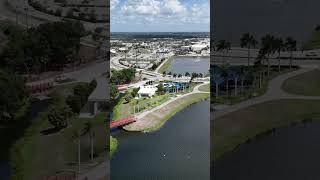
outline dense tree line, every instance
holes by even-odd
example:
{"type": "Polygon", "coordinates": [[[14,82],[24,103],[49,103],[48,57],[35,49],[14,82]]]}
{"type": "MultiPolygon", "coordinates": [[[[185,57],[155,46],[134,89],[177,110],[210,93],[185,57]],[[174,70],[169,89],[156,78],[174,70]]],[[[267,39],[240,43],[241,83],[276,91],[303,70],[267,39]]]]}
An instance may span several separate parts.
{"type": "Polygon", "coordinates": [[[110,80],[110,82],[117,85],[121,84],[125,84],[130,83],[133,79],[134,81],[136,70],[137,69],[131,68],[127,68],[129,69],[124,69],[117,71],[118,70],[113,70],[112,73],[110,80]]]}
{"type": "Polygon", "coordinates": [[[73,95],[68,96],[66,102],[75,114],[76,113],[80,113],[82,107],[87,103],[88,99],[89,96],[96,87],[97,86],[97,82],[94,80],[89,84],[80,84],[74,87],[73,91],[73,95]]]}
{"type": "Polygon", "coordinates": [[[11,69],[11,70],[23,73],[37,73],[46,71],[50,68],[61,68],[66,63],[75,60],[80,48],[80,39],[86,33],[82,24],[76,21],[67,21],[63,22],[55,22],[42,24],[37,27],[33,27],[27,30],[18,27],[14,25],[9,25],[4,29],[4,33],[8,38],[8,42],[5,46],[0,56],[0,65],[11,69]]]}
{"type": "Polygon", "coordinates": [[[14,74],[14,73],[7,72],[3,70],[0,70],[0,121],[2,122],[7,121],[11,121],[15,120],[15,115],[18,110],[23,106],[28,95],[28,93],[24,85],[23,79],[19,76],[14,74]]]}

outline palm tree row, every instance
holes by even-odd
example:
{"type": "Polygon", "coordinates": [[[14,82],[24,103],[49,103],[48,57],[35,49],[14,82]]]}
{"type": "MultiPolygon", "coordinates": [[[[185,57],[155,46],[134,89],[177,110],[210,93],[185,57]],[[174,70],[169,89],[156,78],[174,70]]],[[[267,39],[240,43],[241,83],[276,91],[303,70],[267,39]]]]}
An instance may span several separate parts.
{"type": "Polygon", "coordinates": [[[249,75],[253,75],[253,79],[252,86],[261,88],[264,81],[265,76],[270,77],[270,59],[273,55],[277,54],[278,66],[278,71],[281,72],[281,53],[285,51],[290,52],[289,63],[290,71],[292,67],[293,51],[297,51],[297,43],[292,37],[288,37],[284,40],[281,38],[273,36],[268,34],[261,38],[260,47],[258,55],[255,59],[254,65],[250,67],[251,55],[251,50],[255,48],[258,44],[258,41],[249,33],[244,33],[240,39],[240,44],[242,48],[248,48],[248,57],[247,68],[243,67],[239,68],[237,72],[232,72],[229,67],[225,60],[227,54],[231,48],[231,43],[225,40],[218,41],[213,49],[219,52],[222,52],[223,64],[218,68],[220,69],[218,74],[213,74],[212,80],[215,82],[216,88],[215,94],[217,99],[219,92],[219,85],[225,82],[226,95],[229,96],[229,80],[232,80],[234,83],[234,95],[236,96],[238,93],[238,82],[240,79],[241,85],[241,92],[245,91],[244,90],[244,82],[249,75]],[[264,66],[267,65],[267,68],[264,66]]]}
{"type": "MultiPolygon", "coordinates": [[[[191,75],[189,72],[186,72],[184,76],[188,77],[201,78],[205,76],[201,73],[197,73],[193,72],[191,75]]],[[[169,73],[163,72],[163,76],[170,75],[172,75],[175,79],[176,77],[180,78],[184,75],[181,74],[172,73],[174,74],[171,73],[173,72],[167,72],[169,73]]]]}
{"type": "MultiPolygon", "coordinates": [[[[291,70],[292,66],[292,57],[293,51],[297,51],[297,43],[293,38],[289,37],[286,38],[285,41],[281,38],[278,38],[269,34],[268,34],[261,38],[261,42],[259,52],[259,54],[256,60],[261,61],[263,65],[264,60],[266,60],[268,69],[267,73],[269,78],[270,74],[270,60],[269,62],[270,57],[276,53],[279,55],[277,57],[278,61],[278,70],[280,73],[281,69],[281,52],[285,51],[290,52],[290,59],[289,65],[291,70]]],[[[251,49],[256,48],[257,44],[258,46],[258,42],[254,37],[254,36],[249,33],[244,33],[240,39],[240,46],[243,48],[247,48],[248,50],[248,61],[247,65],[249,66],[250,65],[251,55],[251,49]]],[[[216,47],[212,49],[214,49],[218,52],[222,52],[223,62],[226,63],[225,58],[227,54],[231,48],[231,43],[225,40],[221,40],[216,43],[216,47]]]]}

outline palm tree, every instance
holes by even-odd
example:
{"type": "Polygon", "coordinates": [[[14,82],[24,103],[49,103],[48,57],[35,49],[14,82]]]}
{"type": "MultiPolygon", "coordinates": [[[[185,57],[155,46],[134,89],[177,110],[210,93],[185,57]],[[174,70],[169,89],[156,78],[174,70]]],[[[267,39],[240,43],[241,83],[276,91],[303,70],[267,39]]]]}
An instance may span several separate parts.
{"type": "Polygon", "coordinates": [[[215,94],[216,100],[218,98],[219,94],[219,84],[223,82],[223,79],[221,79],[221,76],[217,74],[213,74],[212,79],[215,83],[216,90],[215,94]]]}
{"type": "Polygon", "coordinates": [[[78,141],[78,172],[80,175],[81,169],[81,134],[80,130],[75,130],[73,133],[73,139],[77,139],[78,141]]]}
{"type": "Polygon", "coordinates": [[[240,93],[244,92],[244,81],[246,77],[247,73],[247,68],[244,66],[240,66],[240,67],[237,72],[236,72],[240,79],[241,83],[241,88],[240,93]]]}
{"type": "Polygon", "coordinates": [[[90,141],[91,151],[90,155],[91,159],[92,162],[93,160],[94,151],[93,153],[94,141],[93,143],[94,139],[94,132],[92,127],[92,123],[91,121],[87,121],[85,124],[85,129],[84,127],[82,135],[86,135],[85,134],[89,133],[90,141]]]}
{"type": "MultiPolygon", "coordinates": [[[[257,73],[259,77],[259,88],[263,87],[262,86],[263,77],[264,71],[264,66],[262,64],[263,59],[267,57],[264,56],[258,56],[257,61],[255,62],[253,70],[254,70],[255,78],[255,82],[256,82],[257,73]]],[[[257,83],[253,83],[255,84],[257,83]]]]}
{"type": "Polygon", "coordinates": [[[274,38],[273,45],[274,50],[278,53],[278,69],[280,73],[281,70],[281,66],[280,59],[281,51],[285,50],[285,44],[284,44],[282,39],[280,38],[276,38],[275,40],[274,38]]]}
{"type": "Polygon", "coordinates": [[[255,48],[255,47],[258,43],[253,36],[249,33],[244,33],[246,34],[243,34],[240,40],[241,42],[241,47],[244,48],[244,47],[248,48],[248,67],[250,64],[250,51],[251,47],[255,48]]]}
{"type": "Polygon", "coordinates": [[[274,38],[275,40],[274,36],[272,36],[268,34],[266,36],[262,37],[261,42],[262,46],[259,52],[259,56],[267,58],[266,59],[268,64],[268,68],[267,72],[268,74],[268,78],[270,75],[270,61],[269,59],[271,54],[273,54],[275,49],[274,50],[273,44],[274,46],[274,38]]]}
{"type": "Polygon", "coordinates": [[[225,57],[228,52],[231,48],[231,43],[225,40],[220,40],[219,42],[218,40],[217,46],[216,44],[217,48],[216,51],[221,52],[222,52],[223,56],[223,61],[225,64],[225,57]]]}
{"type": "Polygon", "coordinates": [[[220,70],[221,74],[220,74],[221,76],[224,80],[226,84],[226,94],[228,98],[229,92],[229,81],[228,83],[229,79],[229,65],[225,64],[227,65],[224,65],[220,66],[220,70]]]}
{"type": "Polygon", "coordinates": [[[176,72],[175,74],[174,72],[173,77],[176,78],[177,76],[176,72]]]}
{"type": "Polygon", "coordinates": [[[292,52],[297,50],[297,41],[290,37],[287,37],[286,39],[285,46],[286,50],[290,52],[290,60],[289,65],[291,71],[292,65],[292,52]]]}

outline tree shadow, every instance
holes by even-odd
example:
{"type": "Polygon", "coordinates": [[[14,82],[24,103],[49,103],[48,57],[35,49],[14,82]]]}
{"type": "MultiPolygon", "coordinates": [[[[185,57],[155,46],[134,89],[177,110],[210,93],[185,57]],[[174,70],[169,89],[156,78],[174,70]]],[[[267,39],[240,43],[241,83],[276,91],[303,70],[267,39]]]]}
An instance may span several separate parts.
{"type": "Polygon", "coordinates": [[[41,134],[44,135],[48,135],[56,133],[60,131],[62,129],[54,128],[56,127],[52,127],[48,128],[44,130],[41,131],[41,134]]]}

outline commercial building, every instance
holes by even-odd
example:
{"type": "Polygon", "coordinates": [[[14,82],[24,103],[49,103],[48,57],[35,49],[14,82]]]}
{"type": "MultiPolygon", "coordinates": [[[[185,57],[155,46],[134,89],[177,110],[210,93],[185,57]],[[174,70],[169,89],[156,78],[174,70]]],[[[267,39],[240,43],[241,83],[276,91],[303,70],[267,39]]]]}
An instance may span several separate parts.
{"type": "Polygon", "coordinates": [[[138,96],[139,98],[144,97],[150,97],[154,96],[158,88],[154,85],[143,85],[145,86],[140,86],[140,88],[138,92],[138,96]]]}

